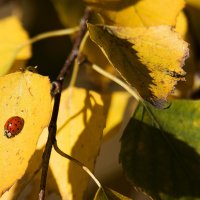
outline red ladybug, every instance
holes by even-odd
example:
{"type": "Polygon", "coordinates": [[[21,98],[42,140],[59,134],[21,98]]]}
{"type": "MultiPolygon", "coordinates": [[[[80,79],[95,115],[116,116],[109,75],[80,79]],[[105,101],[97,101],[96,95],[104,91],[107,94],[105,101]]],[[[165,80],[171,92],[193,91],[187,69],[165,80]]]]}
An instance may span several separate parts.
{"type": "Polygon", "coordinates": [[[14,116],[10,118],[6,121],[6,122],[4,126],[4,135],[8,138],[14,137],[15,136],[20,133],[23,128],[24,124],[24,119],[18,116],[14,116]]]}

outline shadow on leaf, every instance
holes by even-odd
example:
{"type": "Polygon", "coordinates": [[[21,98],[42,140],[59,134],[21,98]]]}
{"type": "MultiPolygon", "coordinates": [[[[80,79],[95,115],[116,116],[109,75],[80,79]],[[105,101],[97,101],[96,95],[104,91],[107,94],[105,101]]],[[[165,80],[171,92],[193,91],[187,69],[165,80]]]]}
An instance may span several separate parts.
{"type": "MultiPolygon", "coordinates": [[[[95,161],[98,154],[101,142],[103,131],[105,121],[104,120],[104,114],[103,107],[97,103],[95,99],[89,91],[86,91],[86,95],[84,104],[85,106],[82,112],[82,119],[85,127],[83,131],[78,135],[80,135],[78,139],[74,145],[71,151],[71,156],[77,159],[83,163],[91,170],[93,170],[95,161]]],[[[67,172],[72,189],[73,199],[86,199],[82,197],[86,194],[87,185],[89,180],[89,176],[78,166],[77,166],[72,162],[69,163],[69,168],[67,172]]]]}
{"type": "Polygon", "coordinates": [[[153,127],[132,118],[123,135],[122,140],[120,156],[123,167],[131,182],[155,195],[160,194],[168,195],[175,198],[182,197],[200,197],[200,192],[199,188],[200,182],[200,155],[195,150],[186,143],[177,139],[172,135],[165,132],[161,133],[161,131],[153,127]]]}

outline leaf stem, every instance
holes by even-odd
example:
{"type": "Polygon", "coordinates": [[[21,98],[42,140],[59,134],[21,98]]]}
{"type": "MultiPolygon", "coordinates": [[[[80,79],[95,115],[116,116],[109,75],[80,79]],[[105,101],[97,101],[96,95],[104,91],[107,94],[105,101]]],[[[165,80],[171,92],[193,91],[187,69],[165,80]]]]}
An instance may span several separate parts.
{"type": "Polygon", "coordinates": [[[39,41],[45,39],[52,37],[60,36],[69,35],[74,33],[78,31],[79,29],[79,27],[74,27],[72,28],[64,29],[52,31],[47,32],[39,34],[40,35],[37,35],[29,40],[20,45],[17,51],[19,52],[20,50],[26,46],[39,41]]]}
{"type": "Polygon", "coordinates": [[[72,28],[64,29],[42,33],[24,42],[23,44],[19,45],[19,46],[15,51],[12,57],[10,65],[12,65],[17,56],[22,49],[28,45],[30,45],[31,44],[39,41],[45,39],[52,37],[68,35],[72,34],[78,31],[79,29],[79,27],[74,27],[72,28]]]}
{"type": "Polygon", "coordinates": [[[78,160],[65,153],[57,146],[57,142],[54,143],[54,148],[57,153],[73,162],[77,165],[81,167],[93,180],[100,189],[102,187],[101,184],[90,170],[82,163],[78,160]]]}
{"type": "Polygon", "coordinates": [[[69,85],[69,87],[73,87],[74,86],[76,82],[79,69],[79,64],[77,59],[75,59],[74,63],[73,70],[71,78],[69,85]]]}
{"type": "Polygon", "coordinates": [[[132,95],[138,102],[141,102],[149,114],[157,128],[161,129],[159,122],[157,120],[148,106],[143,99],[136,90],[137,89],[135,89],[131,87],[123,81],[118,78],[115,76],[107,72],[98,66],[93,64],[92,67],[93,69],[102,75],[108,78],[113,81],[119,85],[132,95]]]}
{"type": "Polygon", "coordinates": [[[48,171],[49,161],[52,149],[52,147],[56,140],[55,138],[57,130],[57,120],[60,102],[62,87],[65,76],[69,73],[70,69],[73,65],[74,62],[78,55],[81,42],[84,36],[87,31],[87,25],[86,23],[90,15],[91,11],[91,10],[86,8],[85,13],[80,23],[80,30],[76,38],[72,49],[67,59],[66,60],[64,65],[56,79],[57,80],[52,83],[52,90],[51,92],[54,97],[54,102],[53,111],[50,123],[48,129],[49,129],[49,133],[47,141],[43,155],[42,172],[41,176],[40,185],[39,200],[44,200],[45,198],[45,194],[47,175],[48,171]]]}
{"type": "MultiPolygon", "coordinates": [[[[82,59],[78,58],[74,61],[76,62],[74,64],[72,76],[69,84],[69,87],[73,87],[74,86],[77,79],[77,77],[79,69],[80,61],[82,59]]],[[[82,40],[80,45],[79,50],[80,54],[81,54],[85,46],[87,40],[89,36],[89,32],[87,31],[82,40]]]]}
{"type": "Polygon", "coordinates": [[[122,87],[132,95],[137,101],[141,101],[142,102],[143,100],[138,93],[134,88],[130,88],[127,84],[115,76],[107,72],[98,66],[94,64],[92,66],[93,69],[102,75],[108,78],[116,83],[122,87]]]}
{"type": "Polygon", "coordinates": [[[161,134],[165,140],[168,145],[170,149],[174,154],[176,158],[180,165],[181,166],[182,166],[185,173],[188,179],[189,178],[190,180],[190,174],[185,166],[184,160],[182,160],[180,155],[179,154],[179,153],[173,145],[168,137],[163,130],[161,125],[154,115],[154,114],[149,106],[136,91],[118,78],[107,72],[101,68],[96,65],[92,65],[92,68],[99,73],[104,76],[108,78],[118,84],[130,93],[137,101],[141,101],[141,102],[149,115],[151,117],[152,121],[154,124],[156,128],[160,129],[161,133],[161,134]]]}

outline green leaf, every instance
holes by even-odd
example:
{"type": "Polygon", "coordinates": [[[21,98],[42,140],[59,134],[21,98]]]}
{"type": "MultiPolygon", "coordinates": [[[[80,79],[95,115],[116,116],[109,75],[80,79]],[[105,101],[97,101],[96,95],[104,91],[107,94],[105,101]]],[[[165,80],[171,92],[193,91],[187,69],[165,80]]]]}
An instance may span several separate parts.
{"type": "Polygon", "coordinates": [[[170,199],[170,200],[177,199],[200,199],[200,192],[199,188],[200,182],[200,101],[174,100],[169,109],[159,110],[152,107],[150,109],[160,128],[155,124],[149,114],[144,110],[143,106],[139,106],[124,132],[121,142],[120,160],[127,175],[133,183],[154,195],[159,195],[163,200],[170,199]]]}
{"type": "Polygon", "coordinates": [[[99,188],[96,193],[94,199],[95,200],[131,200],[131,199],[122,195],[115,191],[108,188],[99,188]]]}
{"type": "Polygon", "coordinates": [[[182,40],[178,34],[169,26],[143,27],[134,28],[97,25],[88,24],[91,39],[99,46],[113,66],[117,69],[120,74],[129,84],[137,89],[142,98],[146,100],[157,107],[163,107],[167,97],[173,90],[177,82],[184,79],[185,72],[182,68],[185,60],[188,56],[188,44],[182,40]]]}

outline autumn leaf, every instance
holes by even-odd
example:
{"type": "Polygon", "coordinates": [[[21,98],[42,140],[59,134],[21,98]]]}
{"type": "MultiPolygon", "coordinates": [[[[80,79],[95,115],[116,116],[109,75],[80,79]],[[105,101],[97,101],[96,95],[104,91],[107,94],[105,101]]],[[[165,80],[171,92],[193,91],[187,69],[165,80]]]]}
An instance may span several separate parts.
{"type": "Polygon", "coordinates": [[[99,188],[95,195],[94,200],[131,200],[131,199],[121,194],[120,194],[117,192],[108,188],[99,188]]]}
{"type": "Polygon", "coordinates": [[[17,54],[19,46],[23,44],[27,39],[28,41],[28,35],[23,28],[20,22],[16,17],[12,16],[0,20],[0,47],[0,75],[3,75],[9,72],[13,64],[15,59],[20,60],[25,60],[29,58],[31,56],[30,47],[28,46],[17,54]]]}
{"type": "MultiPolygon", "coordinates": [[[[95,92],[83,89],[73,88],[63,90],[58,119],[58,131],[56,136],[58,147],[64,152],[76,158],[82,162],[92,171],[94,168],[95,161],[102,141],[103,131],[105,124],[105,119],[103,103],[99,95],[95,92]]],[[[47,196],[53,193],[63,199],[82,200],[90,178],[80,167],[63,157],[53,150],[50,161],[50,169],[47,182],[48,187],[47,190],[47,196]]],[[[38,142],[37,150],[32,158],[34,162],[30,163],[28,172],[30,175],[26,174],[25,179],[20,180],[13,188],[11,192],[7,192],[4,198],[7,200],[18,197],[19,193],[18,189],[24,189],[20,185],[28,181],[33,173],[40,166],[39,158],[41,159],[42,155],[42,151],[47,139],[47,130],[41,136],[38,142]]],[[[33,188],[28,190],[27,199],[36,199],[38,196],[37,192],[40,179],[40,172],[36,177],[26,188],[33,188]]]]}
{"type": "Polygon", "coordinates": [[[123,130],[122,128],[125,123],[129,120],[132,113],[135,109],[137,105],[137,102],[133,100],[132,102],[131,99],[133,99],[130,95],[130,94],[124,91],[117,91],[110,94],[104,94],[102,95],[103,97],[105,109],[107,110],[106,118],[106,126],[104,130],[104,137],[103,139],[105,140],[109,138],[123,130]],[[117,110],[117,115],[116,113],[117,110]]]}
{"type": "Polygon", "coordinates": [[[194,46],[190,45],[192,44],[192,40],[191,35],[189,32],[189,27],[187,27],[192,25],[190,24],[189,26],[188,21],[186,14],[183,11],[179,13],[179,14],[177,17],[177,21],[175,29],[181,36],[183,39],[189,43],[190,55],[185,64],[184,69],[187,73],[185,77],[186,81],[184,82],[179,82],[181,83],[177,85],[176,89],[172,95],[179,98],[188,98],[191,94],[191,89],[194,88],[195,82],[196,82],[195,79],[196,68],[198,64],[195,55],[195,51],[194,46]]]}
{"type": "Polygon", "coordinates": [[[176,32],[177,32],[183,37],[181,38],[185,38],[187,34],[188,30],[188,23],[187,18],[184,12],[182,10],[182,13],[181,11],[177,17],[177,22],[175,28],[176,32]]]}
{"type": "Polygon", "coordinates": [[[105,24],[109,25],[126,26],[130,27],[147,26],[151,26],[166,25],[175,26],[176,22],[176,18],[179,13],[183,8],[185,3],[184,0],[175,0],[177,1],[169,0],[157,0],[151,1],[153,0],[131,1],[123,1],[119,0],[115,1],[99,0],[86,0],[86,2],[94,8],[103,16],[105,20],[105,24]]]}
{"type": "Polygon", "coordinates": [[[159,196],[162,200],[171,199],[171,200],[180,199],[186,200],[193,199],[199,199],[200,193],[199,194],[200,174],[199,170],[200,166],[200,147],[199,143],[200,139],[200,122],[199,124],[200,114],[199,110],[200,106],[200,101],[184,100],[173,100],[169,109],[161,110],[150,107],[151,115],[140,105],[125,130],[121,142],[121,146],[120,159],[126,174],[131,182],[144,189],[154,195],[159,196]]]}
{"type": "Polygon", "coordinates": [[[188,52],[187,43],[182,40],[177,33],[172,30],[171,27],[165,26],[152,27],[146,28],[142,27],[138,28],[126,28],[109,26],[105,26],[88,24],[91,39],[99,46],[112,64],[119,72],[122,76],[131,86],[136,88],[141,96],[141,97],[157,107],[162,107],[165,102],[168,95],[172,92],[177,81],[184,80],[185,73],[182,68],[185,60],[188,56],[188,52]]]}
{"type": "MultiPolygon", "coordinates": [[[[96,158],[98,154],[102,139],[103,130],[105,125],[105,120],[104,111],[102,106],[102,102],[99,95],[93,92],[82,89],[70,89],[62,93],[62,97],[61,102],[58,121],[58,125],[60,128],[58,129],[57,142],[59,147],[66,153],[74,157],[83,163],[91,170],[93,170],[96,158]]],[[[85,190],[86,190],[89,179],[88,175],[84,173],[82,169],[74,164],[70,161],[65,158],[63,158],[54,151],[52,153],[52,158],[50,162],[50,166],[53,173],[58,180],[59,178],[58,185],[61,193],[62,199],[75,199],[79,200],[83,199],[83,195],[85,190]],[[63,173],[63,169],[64,169],[66,173],[63,173]]]]}
{"type": "MultiPolygon", "coordinates": [[[[81,53],[85,55],[90,62],[93,63],[97,64],[97,65],[105,68],[110,66],[110,64],[103,53],[102,52],[94,42],[93,43],[89,37],[88,37],[85,44],[83,49],[81,53]]],[[[93,77],[88,77],[91,78],[93,77]]]]}
{"type": "Polygon", "coordinates": [[[28,165],[28,162],[35,150],[38,138],[44,128],[48,125],[51,114],[51,105],[50,86],[49,79],[46,77],[26,71],[25,73],[19,72],[14,73],[4,76],[0,77],[0,94],[1,98],[0,105],[0,124],[1,128],[0,143],[0,158],[1,162],[0,169],[0,194],[1,194],[11,187],[16,181],[22,177],[28,165]],[[18,116],[24,119],[24,126],[20,133],[15,136],[16,137],[8,138],[4,135],[4,125],[8,119],[13,116],[18,116]]]}

